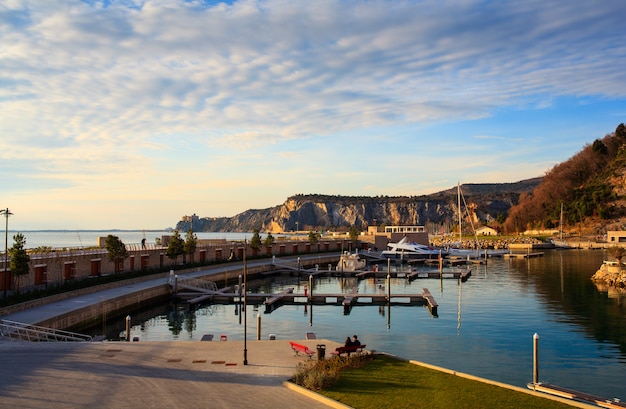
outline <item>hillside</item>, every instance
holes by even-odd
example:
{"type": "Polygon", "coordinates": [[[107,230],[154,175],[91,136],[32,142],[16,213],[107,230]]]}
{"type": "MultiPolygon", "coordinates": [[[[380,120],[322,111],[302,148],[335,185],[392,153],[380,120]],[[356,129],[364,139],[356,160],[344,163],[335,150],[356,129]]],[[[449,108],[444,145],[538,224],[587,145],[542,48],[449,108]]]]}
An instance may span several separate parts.
{"type": "Polygon", "coordinates": [[[564,219],[563,230],[578,234],[602,234],[607,230],[620,230],[625,228],[624,219],[626,212],[626,127],[621,123],[613,133],[586,146],[578,153],[566,161],[557,165],[547,173],[542,182],[531,194],[522,194],[517,205],[511,208],[504,226],[506,232],[519,232],[527,229],[550,228],[558,228],[560,221],[562,203],[564,219]]]}
{"type": "MultiPolygon", "coordinates": [[[[462,204],[464,230],[470,230],[470,221],[476,226],[487,224],[501,228],[506,233],[514,234],[530,229],[555,229],[559,227],[562,203],[564,218],[563,229],[577,235],[600,235],[609,230],[621,230],[626,228],[626,127],[621,123],[614,132],[583,147],[581,151],[566,161],[557,165],[543,177],[503,184],[465,184],[461,186],[464,200],[462,204]]],[[[425,225],[430,232],[453,231],[458,223],[457,186],[429,195],[407,197],[401,196],[352,197],[315,194],[291,196],[281,205],[266,209],[248,210],[231,218],[219,218],[184,216],[175,228],[184,232],[192,226],[194,231],[250,231],[257,229],[263,232],[307,231],[324,229],[345,230],[354,225],[362,229],[369,225],[425,225]]]]}
{"type": "MultiPolygon", "coordinates": [[[[325,229],[345,230],[352,226],[364,228],[369,225],[425,225],[432,231],[451,230],[458,222],[457,186],[447,190],[429,195],[391,197],[387,196],[367,197],[338,196],[314,194],[291,196],[281,205],[266,209],[248,210],[231,218],[218,218],[191,216],[185,216],[175,227],[180,231],[185,231],[193,225],[193,231],[250,231],[257,229],[263,232],[305,231],[325,229]]],[[[541,177],[515,183],[495,184],[468,184],[460,186],[468,208],[473,210],[472,217],[475,224],[500,222],[504,221],[509,209],[516,204],[521,193],[529,194],[541,183],[541,177]]]]}

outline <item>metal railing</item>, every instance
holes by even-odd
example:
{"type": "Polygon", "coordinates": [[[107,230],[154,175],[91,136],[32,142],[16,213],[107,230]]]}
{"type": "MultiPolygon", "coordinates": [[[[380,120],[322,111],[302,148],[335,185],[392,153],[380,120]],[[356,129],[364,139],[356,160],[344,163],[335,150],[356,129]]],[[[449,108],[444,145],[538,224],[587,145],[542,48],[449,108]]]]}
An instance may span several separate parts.
{"type": "Polygon", "coordinates": [[[93,340],[91,336],[82,334],[33,325],[6,320],[0,320],[0,337],[7,338],[12,341],[17,340],[35,342],[84,342],[93,340]]]}

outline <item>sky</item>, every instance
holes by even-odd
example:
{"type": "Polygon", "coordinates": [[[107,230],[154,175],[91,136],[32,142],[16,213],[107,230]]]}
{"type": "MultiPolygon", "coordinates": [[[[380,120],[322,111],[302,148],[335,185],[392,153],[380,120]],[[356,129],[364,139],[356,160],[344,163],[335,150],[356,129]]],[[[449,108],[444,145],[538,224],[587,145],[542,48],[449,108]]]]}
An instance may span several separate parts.
{"type": "Polygon", "coordinates": [[[410,196],[434,193],[464,183],[508,183],[541,176],[626,120],[626,3],[622,0],[555,1],[431,0],[418,1],[358,0],[240,0],[236,1],[130,0],[3,0],[0,4],[0,209],[10,209],[9,230],[68,229],[157,229],[173,227],[182,216],[219,217],[280,205],[290,196],[301,193],[367,196],[410,196]]]}

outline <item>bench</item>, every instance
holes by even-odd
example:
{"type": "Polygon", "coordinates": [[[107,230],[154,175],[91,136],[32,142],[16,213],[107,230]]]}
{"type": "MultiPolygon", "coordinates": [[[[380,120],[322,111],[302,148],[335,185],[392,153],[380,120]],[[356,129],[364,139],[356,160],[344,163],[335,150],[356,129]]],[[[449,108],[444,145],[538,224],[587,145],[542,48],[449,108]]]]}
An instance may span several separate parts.
{"type": "Polygon", "coordinates": [[[291,341],[289,341],[290,346],[297,356],[301,354],[310,357],[308,358],[312,358],[315,353],[314,351],[310,350],[307,346],[299,344],[295,342],[291,341]]]}
{"type": "Polygon", "coordinates": [[[348,356],[352,353],[354,353],[363,352],[363,351],[366,346],[366,345],[362,344],[364,345],[358,345],[337,347],[333,353],[331,354],[339,356],[343,354],[347,354],[348,356]]]}

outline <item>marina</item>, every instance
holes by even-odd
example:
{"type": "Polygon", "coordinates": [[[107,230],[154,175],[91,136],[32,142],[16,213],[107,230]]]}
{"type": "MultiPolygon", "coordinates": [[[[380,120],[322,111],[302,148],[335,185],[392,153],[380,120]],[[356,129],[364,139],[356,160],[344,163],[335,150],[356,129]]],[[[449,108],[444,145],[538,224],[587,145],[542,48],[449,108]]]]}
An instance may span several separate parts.
{"type": "MultiPolygon", "coordinates": [[[[626,382],[626,347],[619,335],[626,324],[623,312],[625,296],[599,291],[590,278],[607,257],[604,251],[573,250],[564,251],[546,250],[543,257],[520,259],[490,258],[488,264],[473,266],[469,280],[447,279],[409,280],[392,276],[390,283],[391,293],[421,294],[426,286],[437,303],[437,318],[432,317],[425,306],[383,305],[358,306],[344,316],[342,304],[306,305],[284,304],[267,315],[263,304],[250,304],[247,321],[252,324],[260,313],[263,320],[262,340],[275,333],[276,339],[302,339],[306,333],[315,333],[318,337],[339,340],[355,333],[372,349],[525,388],[532,376],[532,357],[530,351],[533,332],[542,335],[541,365],[543,381],[563,387],[599,396],[624,398],[623,386],[626,382]]],[[[227,334],[229,340],[243,338],[243,315],[237,305],[200,303],[190,310],[186,302],[177,304],[169,303],[133,314],[132,334],[142,341],[175,340],[200,340],[204,334],[227,334]]],[[[387,291],[386,277],[363,278],[335,276],[320,271],[314,277],[313,294],[348,294],[358,287],[358,294],[378,293],[383,285],[387,291]]],[[[309,275],[285,270],[281,274],[266,276],[249,283],[250,293],[278,294],[290,288],[297,294],[304,294],[305,287],[310,288],[309,275]]],[[[123,325],[109,320],[107,333],[112,337],[123,330],[123,325]]],[[[94,333],[103,332],[101,324],[94,333]]]]}

